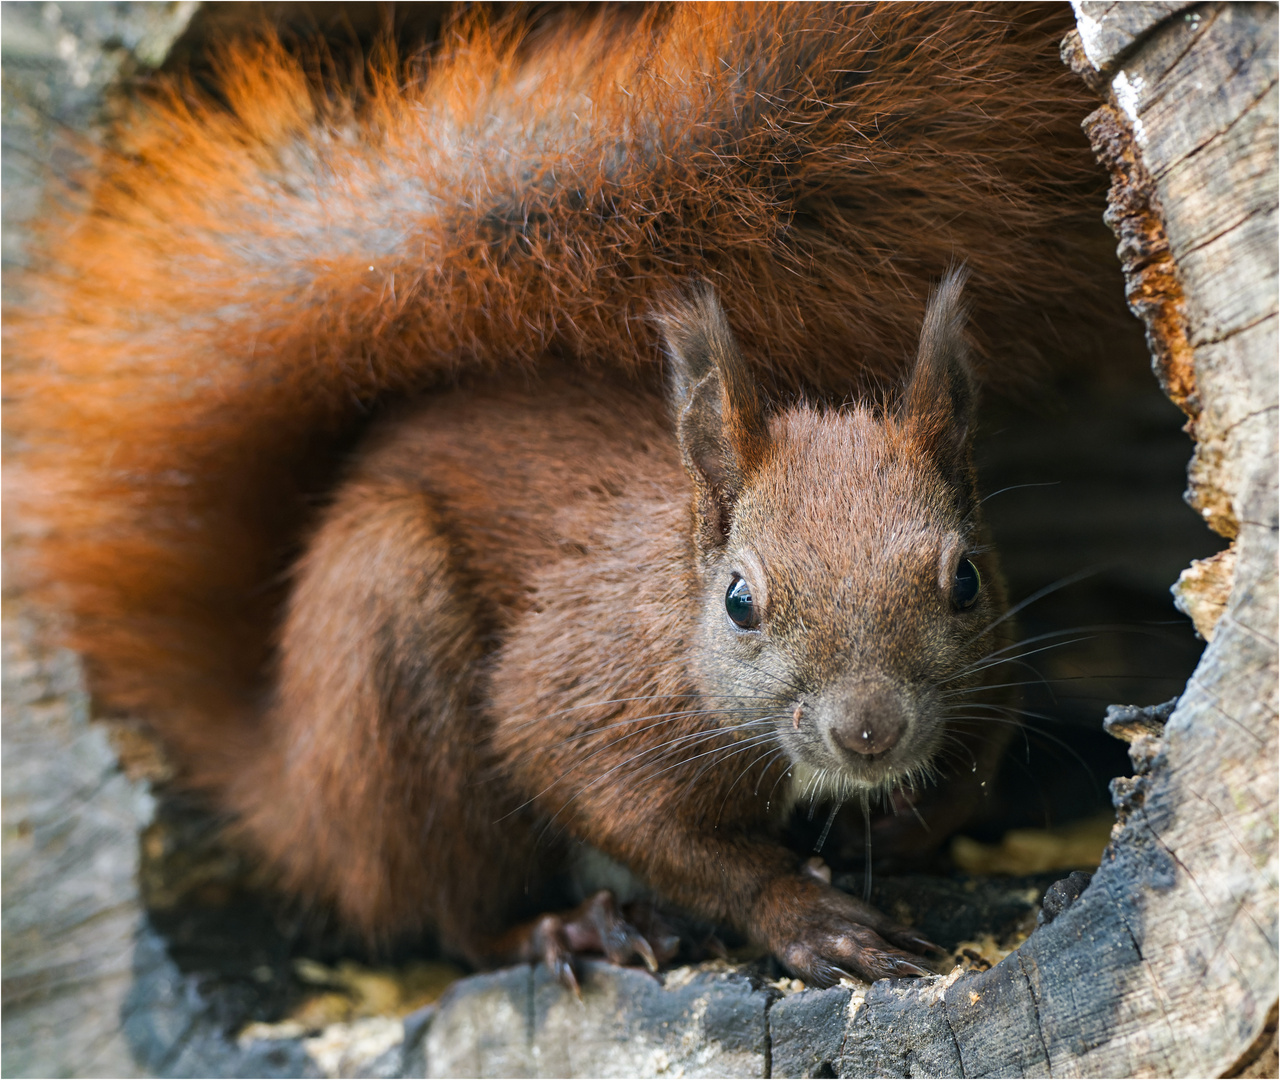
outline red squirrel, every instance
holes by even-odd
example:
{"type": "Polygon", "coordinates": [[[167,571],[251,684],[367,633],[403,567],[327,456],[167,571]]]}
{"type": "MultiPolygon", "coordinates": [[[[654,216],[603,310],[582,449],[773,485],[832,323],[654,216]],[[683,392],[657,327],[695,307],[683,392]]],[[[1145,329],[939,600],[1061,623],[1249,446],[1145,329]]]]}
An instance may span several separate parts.
{"type": "Polygon", "coordinates": [[[560,379],[443,394],[378,427],[321,517],[297,565],[280,639],[277,682],[264,741],[223,795],[242,830],[295,890],[319,892],[362,927],[434,925],[471,959],[491,962],[540,950],[563,972],[574,939],[600,923],[652,960],[646,942],[610,911],[501,936],[528,887],[563,867],[562,832],[618,861],[665,900],[740,930],[816,986],[853,972],[871,978],[926,970],[893,942],[920,950],[924,940],[819,880],[775,836],[788,808],[800,799],[864,800],[924,782],[948,739],[986,760],[1005,729],[948,719],[984,680],[1004,597],[981,528],[968,449],[972,392],[964,345],[959,275],[950,275],[927,310],[916,369],[901,399],[879,410],[857,402],[835,410],[796,404],[769,414],[720,308],[708,291],[662,316],[672,366],[671,425],[652,398],[613,385],[560,379]]]}
{"type": "Polygon", "coordinates": [[[738,926],[811,981],[916,970],[920,939],[798,871],[796,857],[760,839],[777,802],[818,792],[839,798],[920,779],[960,728],[939,724],[939,699],[962,684],[1001,605],[996,570],[981,546],[967,454],[969,378],[955,277],[925,315],[926,284],[961,256],[972,270],[974,375],[1012,384],[1042,355],[1086,355],[1124,315],[1096,259],[1098,181],[1077,124],[1088,99],[1055,57],[1070,12],[1048,5],[724,5],[660,6],[620,23],[608,11],[464,18],[425,56],[404,64],[384,54],[344,86],[271,41],[228,49],[212,96],[179,79],[152,87],[96,166],[47,218],[6,320],[11,563],[29,587],[63,609],[100,701],[147,718],[190,786],[208,794],[293,889],[331,902],[372,936],[433,925],[461,956],[490,963],[537,946],[561,969],[586,923],[571,919],[510,935],[503,869],[544,857],[532,838],[561,829],[626,863],[668,899],[738,926]],[[660,404],[654,305],[695,279],[711,283],[729,316],[706,294],[660,320],[676,375],[674,436],[660,404]],[[379,421],[348,469],[342,462],[368,423],[412,402],[418,412],[379,421]],[[764,413],[764,396],[814,401],[764,413]]]}

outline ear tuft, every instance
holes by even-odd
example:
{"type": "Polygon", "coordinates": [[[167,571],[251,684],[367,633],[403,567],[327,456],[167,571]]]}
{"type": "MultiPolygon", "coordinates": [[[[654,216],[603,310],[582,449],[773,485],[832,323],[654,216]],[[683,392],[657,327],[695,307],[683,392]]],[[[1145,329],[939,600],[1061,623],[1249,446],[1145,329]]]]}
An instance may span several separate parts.
{"type": "Polygon", "coordinates": [[[734,505],[747,479],[759,467],[767,450],[767,426],[756,383],[738,348],[724,312],[710,286],[703,283],[692,290],[687,298],[669,304],[654,315],[663,335],[670,364],[670,400],[684,465],[694,483],[698,501],[699,543],[704,548],[721,545],[727,539],[734,505]]]}
{"type": "Polygon", "coordinates": [[[724,312],[711,286],[705,283],[699,283],[692,288],[687,296],[670,300],[654,313],[654,320],[660,327],[669,362],[672,402],[678,412],[693,386],[718,367],[715,358],[717,353],[732,353],[736,348],[724,312]]]}
{"type": "Polygon", "coordinates": [[[672,404],[678,414],[694,388],[710,375],[718,376],[729,405],[726,418],[737,421],[741,428],[733,433],[749,441],[757,435],[756,424],[763,426],[763,414],[755,381],[738,347],[723,309],[712,287],[705,282],[694,285],[686,299],[669,304],[655,314],[655,318],[662,331],[670,363],[672,404]]]}
{"type": "Polygon", "coordinates": [[[971,424],[975,395],[967,333],[969,309],[963,294],[970,273],[963,266],[950,270],[931,294],[923,322],[915,367],[899,411],[917,422],[918,426],[953,444],[964,444],[971,424]]]}
{"type": "Polygon", "coordinates": [[[922,450],[932,456],[941,472],[956,490],[960,503],[965,506],[971,497],[972,477],[970,439],[976,397],[967,332],[969,309],[963,294],[969,271],[962,266],[950,269],[930,296],[922,327],[915,367],[899,408],[900,415],[911,423],[918,434],[922,450]]]}

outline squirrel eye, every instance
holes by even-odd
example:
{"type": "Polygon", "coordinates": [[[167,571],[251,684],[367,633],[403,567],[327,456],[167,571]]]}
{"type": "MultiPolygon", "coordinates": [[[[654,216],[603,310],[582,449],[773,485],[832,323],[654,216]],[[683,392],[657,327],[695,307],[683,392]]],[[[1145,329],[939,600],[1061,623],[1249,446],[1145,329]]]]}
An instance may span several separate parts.
{"type": "Polygon", "coordinates": [[[736,576],[726,592],[725,605],[729,617],[736,626],[743,629],[755,628],[759,621],[749,585],[745,579],[736,576]]]}
{"type": "Polygon", "coordinates": [[[966,558],[961,560],[956,571],[951,592],[951,601],[956,608],[963,610],[972,606],[978,595],[981,585],[981,580],[979,572],[973,562],[966,558]]]}

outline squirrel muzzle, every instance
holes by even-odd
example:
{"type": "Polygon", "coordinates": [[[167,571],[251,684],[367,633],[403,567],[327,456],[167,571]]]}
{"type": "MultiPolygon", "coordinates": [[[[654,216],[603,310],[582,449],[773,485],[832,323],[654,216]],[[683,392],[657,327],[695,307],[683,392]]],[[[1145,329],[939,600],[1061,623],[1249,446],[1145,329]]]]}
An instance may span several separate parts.
{"type": "Polygon", "coordinates": [[[838,693],[825,723],[820,719],[835,755],[846,759],[854,769],[881,758],[901,742],[910,722],[911,707],[904,695],[888,683],[872,682],[854,684],[838,693]]]}

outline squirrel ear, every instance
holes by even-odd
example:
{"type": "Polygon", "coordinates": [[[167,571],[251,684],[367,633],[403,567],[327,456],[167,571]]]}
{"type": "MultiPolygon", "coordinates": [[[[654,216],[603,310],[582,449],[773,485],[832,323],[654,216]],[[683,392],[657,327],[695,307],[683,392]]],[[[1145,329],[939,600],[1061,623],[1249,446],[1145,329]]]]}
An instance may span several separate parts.
{"type": "Polygon", "coordinates": [[[957,481],[969,473],[969,445],[976,395],[970,364],[967,337],[968,308],[963,296],[963,289],[969,275],[964,267],[951,269],[932,293],[926,309],[914,371],[899,407],[899,414],[913,424],[925,449],[934,457],[944,476],[957,481]]]}
{"type": "Polygon", "coordinates": [[[674,304],[656,314],[670,360],[670,398],[683,464],[694,483],[697,498],[699,546],[705,550],[724,545],[729,533],[733,509],[746,481],[763,461],[768,441],[767,427],[756,384],[736,344],[726,318],[710,286],[698,286],[686,301],[674,304]]]}

